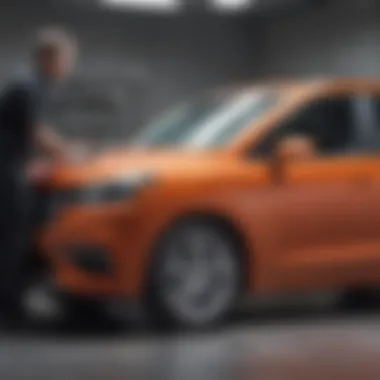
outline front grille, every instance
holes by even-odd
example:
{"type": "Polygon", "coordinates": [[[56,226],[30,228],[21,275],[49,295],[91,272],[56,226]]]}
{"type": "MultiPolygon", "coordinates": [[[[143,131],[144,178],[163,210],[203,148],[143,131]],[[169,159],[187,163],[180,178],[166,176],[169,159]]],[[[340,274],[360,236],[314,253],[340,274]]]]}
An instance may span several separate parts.
{"type": "Polygon", "coordinates": [[[84,245],[80,246],[76,246],[66,247],[66,250],[68,253],[67,257],[71,263],[75,265],[78,268],[88,273],[97,274],[110,274],[113,272],[112,265],[105,249],[101,247],[95,246],[91,246],[84,245]]]}

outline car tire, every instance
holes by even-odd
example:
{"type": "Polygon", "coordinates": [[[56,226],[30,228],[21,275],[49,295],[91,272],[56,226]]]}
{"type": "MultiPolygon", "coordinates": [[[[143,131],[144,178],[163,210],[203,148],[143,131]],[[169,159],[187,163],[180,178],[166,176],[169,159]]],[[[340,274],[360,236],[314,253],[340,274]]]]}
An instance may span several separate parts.
{"type": "Polygon", "coordinates": [[[147,294],[148,312],[148,319],[155,321],[155,326],[196,330],[215,327],[225,320],[234,307],[241,288],[242,272],[241,253],[238,246],[229,232],[219,224],[211,221],[197,218],[199,219],[185,220],[177,223],[166,233],[158,244],[150,274],[147,294]]]}

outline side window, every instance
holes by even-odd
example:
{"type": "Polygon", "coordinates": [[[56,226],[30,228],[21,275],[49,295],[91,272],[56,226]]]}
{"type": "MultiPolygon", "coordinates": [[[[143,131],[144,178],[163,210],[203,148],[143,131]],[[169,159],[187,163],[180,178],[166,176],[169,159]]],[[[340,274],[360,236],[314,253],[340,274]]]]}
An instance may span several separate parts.
{"type": "Polygon", "coordinates": [[[308,105],[292,116],[281,125],[266,136],[253,153],[256,156],[266,156],[270,155],[278,142],[285,137],[292,135],[303,135],[311,138],[315,141],[318,151],[322,154],[337,154],[357,149],[357,135],[356,126],[357,122],[354,104],[355,99],[346,97],[347,98],[325,99],[316,101],[308,105]]]}
{"type": "Polygon", "coordinates": [[[374,125],[375,123],[374,129],[374,133],[373,140],[376,150],[379,151],[380,149],[380,95],[378,95],[373,97],[373,102],[375,118],[374,125]]]}

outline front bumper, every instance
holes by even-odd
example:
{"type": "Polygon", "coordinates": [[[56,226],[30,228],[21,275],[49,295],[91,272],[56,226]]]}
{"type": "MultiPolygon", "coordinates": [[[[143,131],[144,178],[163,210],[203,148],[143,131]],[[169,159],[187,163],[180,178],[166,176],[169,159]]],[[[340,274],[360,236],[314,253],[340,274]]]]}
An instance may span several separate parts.
{"type": "Polygon", "coordinates": [[[139,298],[143,289],[143,279],[146,267],[151,232],[138,214],[134,212],[128,205],[110,205],[106,207],[77,207],[63,213],[50,225],[43,231],[41,241],[42,248],[51,263],[52,274],[58,287],[68,293],[91,298],[139,298]]]}
{"type": "Polygon", "coordinates": [[[85,244],[81,243],[63,247],[67,254],[67,260],[75,267],[84,273],[91,275],[96,275],[111,276],[116,273],[116,269],[114,263],[111,258],[107,250],[107,247],[103,247],[99,245],[95,245],[85,244]]]}
{"type": "Polygon", "coordinates": [[[25,291],[24,302],[24,308],[27,314],[31,319],[41,321],[63,321],[68,319],[85,317],[87,321],[96,318],[96,316],[106,317],[115,321],[136,321],[142,317],[140,304],[134,300],[120,297],[93,297],[70,293],[63,289],[48,276],[39,279],[35,282],[25,291]]]}

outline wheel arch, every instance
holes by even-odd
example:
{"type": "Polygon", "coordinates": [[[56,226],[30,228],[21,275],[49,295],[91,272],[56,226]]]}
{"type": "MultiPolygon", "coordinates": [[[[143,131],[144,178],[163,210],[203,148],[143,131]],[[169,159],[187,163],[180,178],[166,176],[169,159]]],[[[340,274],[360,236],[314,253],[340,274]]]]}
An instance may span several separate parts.
{"type": "Polygon", "coordinates": [[[251,288],[253,281],[250,268],[254,265],[254,252],[251,252],[252,248],[242,226],[231,218],[221,213],[210,211],[195,211],[182,214],[173,219],[164,229],[155,243],[152,250],[147,270],[144,277],[144,280],[146,291],[148,291],[152,270],[154,266],[156,252],[161,240],[165,235],[169,231],[175,226],[180,223],[191,221],[197,221],[208,222],[224,230],[232,240],[234,245],[236,245],[242,274],[241,293],[244,294],[251,288]]]}

